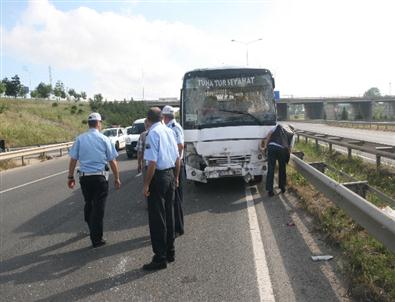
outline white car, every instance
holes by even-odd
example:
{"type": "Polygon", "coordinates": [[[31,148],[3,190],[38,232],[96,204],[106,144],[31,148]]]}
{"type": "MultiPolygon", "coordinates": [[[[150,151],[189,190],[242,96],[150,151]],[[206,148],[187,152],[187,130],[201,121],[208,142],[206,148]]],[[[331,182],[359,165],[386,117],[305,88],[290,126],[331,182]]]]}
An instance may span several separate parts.
{"type": "Polygon", "coordinates": [[[126,145],[125,136],[125,130],[122,128],[107,128],[103,130],[102,129],[102,133],[110,139],[111,143],[115,146],[116,150],[124,149],[126,145]]]}
{"type": "Polygon", "coordinates": [[[134,121],[133,125],[125,128],[126,132],[126,148],[127,158],[131,158],[137,155],[137,149],[136,151],[137,142],[141,133],[146,130],[144,124],[145,118],[143,118],[134,121]]]}

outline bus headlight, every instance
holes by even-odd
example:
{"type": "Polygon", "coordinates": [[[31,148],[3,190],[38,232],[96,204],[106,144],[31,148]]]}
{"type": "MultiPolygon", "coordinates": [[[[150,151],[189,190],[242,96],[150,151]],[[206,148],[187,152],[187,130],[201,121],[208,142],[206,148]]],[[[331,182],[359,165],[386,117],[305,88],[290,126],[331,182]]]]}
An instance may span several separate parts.
{"type": "Polygon", "coordinates": [[[191,144],[186,144],[185,152],[185,156],[186,164],[196,169],[203,170],[208,165],[206,165],[202,156],[198,154],[194,146],[190,143],[191,144]]]}

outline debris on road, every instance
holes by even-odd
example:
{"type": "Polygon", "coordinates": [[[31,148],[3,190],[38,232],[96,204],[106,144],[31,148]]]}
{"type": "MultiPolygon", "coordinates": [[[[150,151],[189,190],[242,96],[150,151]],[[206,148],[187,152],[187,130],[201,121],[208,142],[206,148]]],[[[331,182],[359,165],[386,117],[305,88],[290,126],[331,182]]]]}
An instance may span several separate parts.
{"type": "Polygon", "coordinates": [[[329,255],[319,255],[315,256],[311,256],[312,260],[315,261],[325,261],[333,259],[333,256],[329,255]]]}

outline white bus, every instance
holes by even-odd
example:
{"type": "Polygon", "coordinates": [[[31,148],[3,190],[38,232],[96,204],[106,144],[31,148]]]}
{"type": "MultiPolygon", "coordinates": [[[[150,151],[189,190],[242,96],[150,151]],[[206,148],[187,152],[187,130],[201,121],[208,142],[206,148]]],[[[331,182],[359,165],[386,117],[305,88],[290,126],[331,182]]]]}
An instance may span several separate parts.
{"type": "Polygon", "coordinates": [[[270,71],[266,69],[242,68],[229,68],[225,69],[201,69],[188,72],[184,75],[180,101],[180,120],[184,129],[185,143],[185,150],[184,157],[187,179],[203,183],[211,179],[226,177],[243,177],[246,182],[260,181],[267,170],[267,164],[265,156],[260,150],[260,142],[276,124],[276,110],[273,90],[275,86],[274,80],[270,71]]]}

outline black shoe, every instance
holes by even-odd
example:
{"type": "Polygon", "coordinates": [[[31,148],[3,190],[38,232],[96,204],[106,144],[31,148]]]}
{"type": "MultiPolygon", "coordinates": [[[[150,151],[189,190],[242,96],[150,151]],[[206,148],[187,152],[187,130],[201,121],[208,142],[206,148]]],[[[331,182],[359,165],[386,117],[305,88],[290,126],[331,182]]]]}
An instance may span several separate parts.
{"type": "Polygon", "coordinates": [[[167,262],[170,263],[175,261],[175,255],[174,254],[172,255],[167,255],[167,262]]]}
{"type": "Polygon", "coordinates": [[[100,241],[94,242],[93,241],[92,246],[93,248],[97,248],[106,244],[106,241],[102,239],[100,241]]]}
{"type": "Polygon", "coordinates": [[[142,269],[147,271],[158,270],[167,268],[167,262],[165,261],[159,262],[155,262],[153,261],[147,264],[143,265],[142,269]]]}
{"type": "Polygon", "coordinates": [[[268,195],[269,197],[273,197],[275,195],[273,191],[268,191],[268,195]]]}
{"type": "Polygon", "coordinates": [[[281,188],[281,193],[285,193],[286,191],[286,189],[285,188],[281,188]]]}
{"type": "Polygon", "coordinates": [[[184,233],[184,231],[176,231],[175,234],[175,238],[182,236],[184,233]]]}

